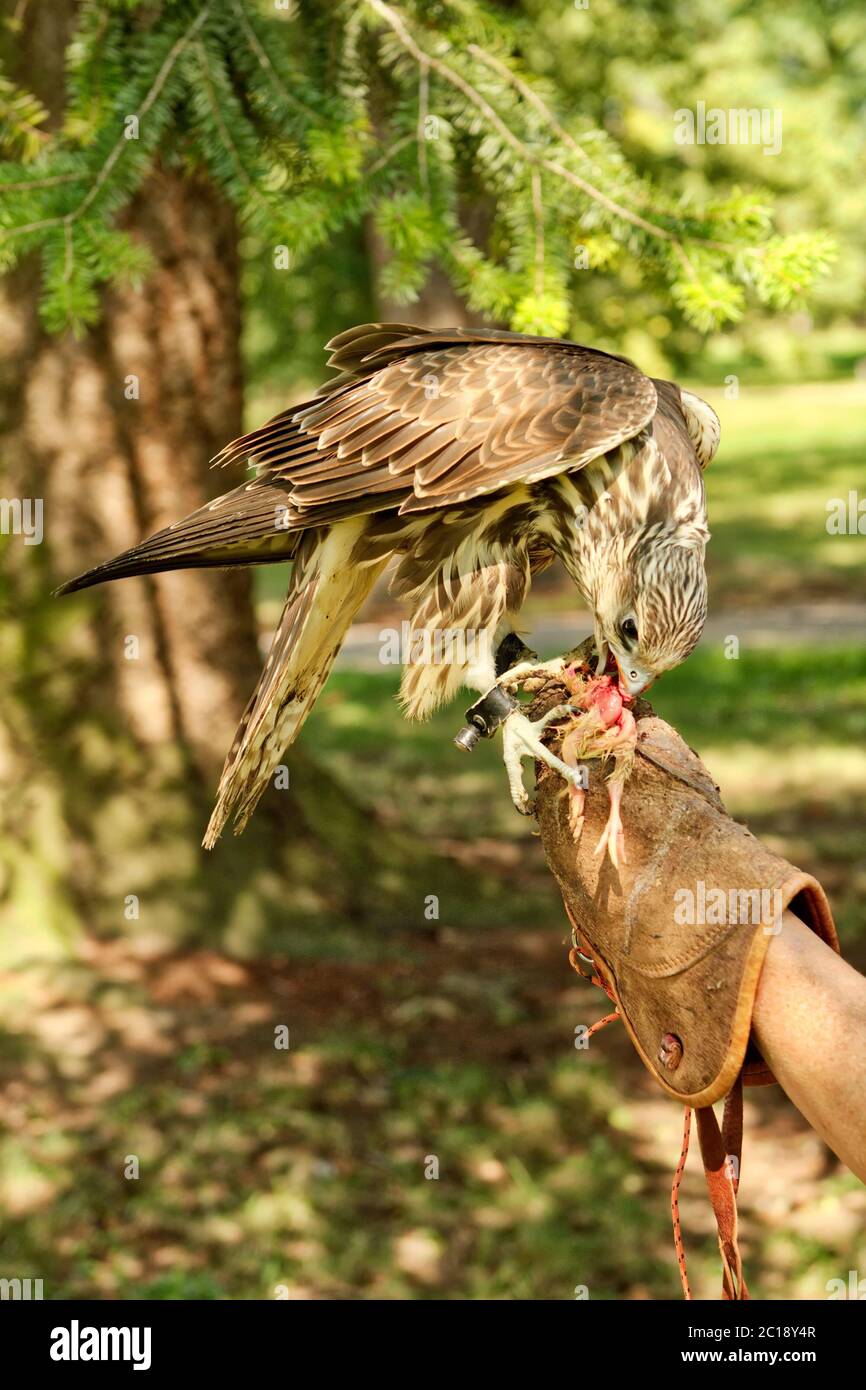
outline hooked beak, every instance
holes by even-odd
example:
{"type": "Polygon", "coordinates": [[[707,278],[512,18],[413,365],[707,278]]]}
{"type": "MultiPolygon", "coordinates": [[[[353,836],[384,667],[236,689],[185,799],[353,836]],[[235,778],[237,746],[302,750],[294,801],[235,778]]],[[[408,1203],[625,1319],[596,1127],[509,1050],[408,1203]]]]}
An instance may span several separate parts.
{"type": "Polygon", "coordinates": [[[655,677],[651,674],[646,672],[636,665],[629,665],[625,670],[616,657],[614,657],[619,675],[619,682],[620,688],[633,698],[643,693],[653,684],[655,677]]]}
{"type": "Polygon", "coordinates": [[[598,676],[615,669],[618,673],[620,689],[632,698],[644,692],[653,684],[655,677],[635,664],[622,665],[616,653],[612,650],[607,642],[597,636],[596,644],[599,655],[596,670],[598,676]]]}

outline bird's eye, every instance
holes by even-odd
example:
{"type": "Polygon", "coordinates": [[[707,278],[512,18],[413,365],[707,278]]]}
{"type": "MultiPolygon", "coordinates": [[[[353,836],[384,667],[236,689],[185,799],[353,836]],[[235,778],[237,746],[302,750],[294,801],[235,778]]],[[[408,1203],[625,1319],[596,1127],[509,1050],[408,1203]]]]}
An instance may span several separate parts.
{"type": "Polygon", "coordinates": [[[636,623],[633,618],[626,618],[621,625],[621,629],[623,636],[629,643],[633,643],[637,642],[638,636],[638,631],[636,623]]]}

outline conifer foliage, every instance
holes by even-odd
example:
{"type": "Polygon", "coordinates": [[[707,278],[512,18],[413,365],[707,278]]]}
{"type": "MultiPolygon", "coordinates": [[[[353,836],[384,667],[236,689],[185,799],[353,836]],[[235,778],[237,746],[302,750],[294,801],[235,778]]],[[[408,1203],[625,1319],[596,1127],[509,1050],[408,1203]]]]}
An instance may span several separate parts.
{"type": "Polygon", "coordinates": [[[0,73],[0,272],[37,248],[43,263],[42,315],[48,328],[81,331],[98,318],[100,285],[143,280],[149,258],[122,225],[122,211],[155,163],[207,169],[237,209],[242,227],[276,266],[300,267],[347,226],[371,215],[391,254],[382,290],[409,306],[435,264],[443,268],[474,311],[523,331],[557,335],[567,331],[575,277],[582,269],[624,267],[666,285],[687,321],[705,332],[741,317],[749,296],[773,308],[787,308],[833,260],[832,241],[820,230],[781,236],[774,231],[771,202],[758,191],[737,189],[698,208],[675,186],[658,187],[637,174],[614,139],[557,99],[557,91],[528,71],[521,57],[527,21],[516,6],[377,0],[84,0],[68,59],[68,99],[62,126],[49,132],[41,104],[0,73]]]}

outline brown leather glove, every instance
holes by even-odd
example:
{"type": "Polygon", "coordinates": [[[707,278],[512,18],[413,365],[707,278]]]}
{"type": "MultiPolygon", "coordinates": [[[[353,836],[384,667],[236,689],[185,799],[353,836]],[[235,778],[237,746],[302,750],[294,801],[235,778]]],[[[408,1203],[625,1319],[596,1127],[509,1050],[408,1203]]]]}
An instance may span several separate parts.
{"type": "MultiPolygon", "coordinates": [[[[591,759],[583,833],[576,844],[569,826],[567,789],[558,773],[538,764],[537,813],[543,845],[577,935],[578,947],[595,965],[643,1062],[668,1094],[689,1106],[706,1107],[730,1092],[742,1069],[746,1085],[775,1080],[750,1042],[752,1010],[764,956],[788,906],[838,952],[832,913],[820,884],[759,842],[746,828],[730,819],[704,765],[675,732],[642,700],[635,707],[639,735],[633,773],[625,786],[622,805],[627,861],[619,870],[594,850],[610,809],[605,784],[611,767],[591,759]]],[[[566,697],[562,686],[551,681],[534,701],[530,714],[534,718],[566,697]]],[[[556,733],[548,742],[556,749],[556,733]]]]}

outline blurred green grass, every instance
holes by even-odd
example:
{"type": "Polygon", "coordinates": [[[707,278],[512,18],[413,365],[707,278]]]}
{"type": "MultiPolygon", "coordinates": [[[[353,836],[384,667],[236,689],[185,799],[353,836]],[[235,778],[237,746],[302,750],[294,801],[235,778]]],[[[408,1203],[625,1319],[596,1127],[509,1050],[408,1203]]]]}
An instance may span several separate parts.
{"type": "MultiPolygon", "coordinates": [[[[725,756],[751,744],[785,762],[802,750],[829,746],[850,757],[866,737],[866,647],[821,647],[817,655],[812,649],[787,644],[778,651],[747,651],[731,661],[715,648],[699,648],[685,664],[656,682],[649,697],[657,713],[677,726],[683,737],[702,752],[725,756]]],[[[417,828],[423,833],[483,833],[478,796],[493,802],[494,826],[521,836],[526,826],[507,803],[504,821],[496,815],[501,769],[500,740],[485,740],[468,756],[454,748],[451,740],[463,721],[461,705],[442,708],[425,723],[408,723],[398,704],[399,673],[342,671],[334,675],[307,724],[308,736],[339,775],[386,811],[410,795],[418,813],[417,828]]]]}
{"type": "Polygon", "coordinates": [[[866,601],[866,546],[863,535],[830,536],[827,531],[827,501],[842,497],[862,483],[864,445],[866,441],[866,381],[852,381],[751,388],[742,384],[738,398],[729,399],[717,389],[696,387],[718,413],[722,426],[720,451],[706,474],[712,540],[707,552],[712,607],[749,606],[826,598],[866,601]]]}
{"type": "MultiPolygon", "coordinates": [[[[273,961],[240,967],[211,952],[155,960],[129,946],[43,976],[25,971],[10,1019],[27,1042],[2,1063],[9,1101],[0,1155],[0,1194],[5,1214],[0,1273],[42,1277],[48,1298],[573,1298],[581,1285],[591,1298],[677,1298],[680,1290],[669,1225],[669,1185],[680,1142],[681,1112],[657,1094],[621,1031],[607,1029],[586,1051],[574,1050],[574,1029],[600,1016],[607,1003],[566,966],[558,911],[529,931],[442,932],[436,942],[408,944],[402,961],[370,965],[273,961]],[[290,1025],[291,1049],[274,1050],[274,1026],[290,1025]],[[123,1176],[133,1155],[140,1163],[137,1178],[123,1176]]],[[[827,1281],[863,1259],[863,1187],[836,1171],[820,1145],[777,1094],[763,1092],[747,1109],[747,1181],[741,1191],[743,1244],[750,1281],[766,1297],[823,1297],[827,1281]]],[[[699,1163],[687,1168],[681,1200],[692,1284],[698,1297],[718,1296],[718,1254],[699,1163]]]]}

